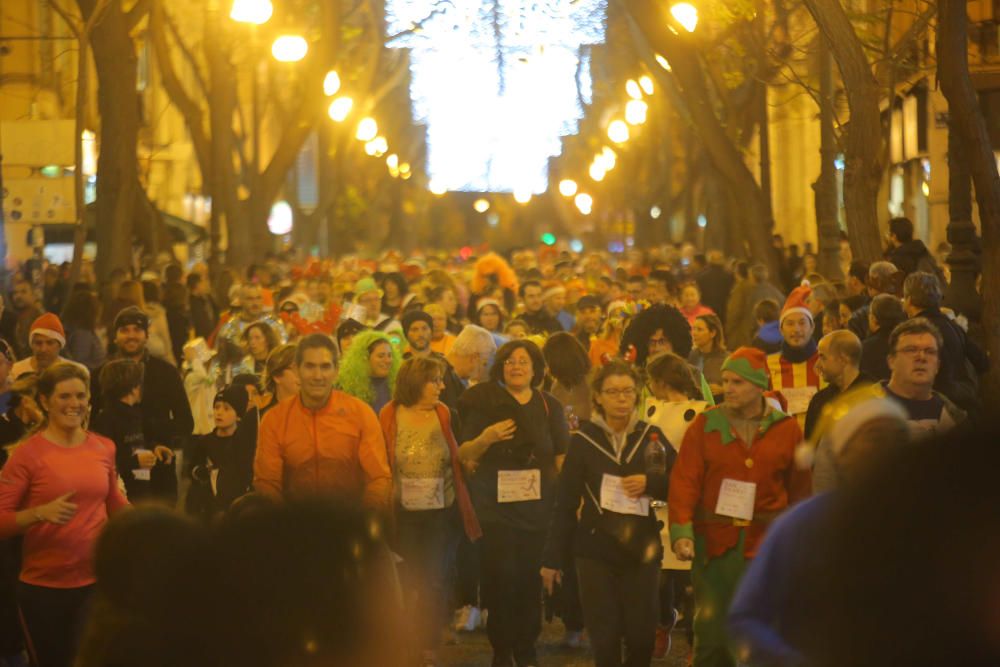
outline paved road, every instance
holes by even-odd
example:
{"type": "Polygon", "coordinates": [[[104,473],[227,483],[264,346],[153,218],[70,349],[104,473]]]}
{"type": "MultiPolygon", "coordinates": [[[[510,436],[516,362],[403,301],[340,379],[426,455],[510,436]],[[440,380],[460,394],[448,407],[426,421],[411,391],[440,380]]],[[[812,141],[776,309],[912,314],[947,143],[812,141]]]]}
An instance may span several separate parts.
{"type": "MultiPolygon", "coordinates": [[[[484,630],[471,633],[463,633],[459,635],[458,644],[444,647],[440,655],[440,664],[444,667],[489,667],[492,654],[484,630]]],[[[558,646],[563,634],[562,624],[557,621],[545,625],[539,646],[540,667],[591,667],[593,663],[588,651],[564,649],[558,646]]],[[[655,667],[685,667],[688,648],[683,631],[676,631],[673,636],[673,650],[664,660],[657,660],[652,663],[655,667]]]]}

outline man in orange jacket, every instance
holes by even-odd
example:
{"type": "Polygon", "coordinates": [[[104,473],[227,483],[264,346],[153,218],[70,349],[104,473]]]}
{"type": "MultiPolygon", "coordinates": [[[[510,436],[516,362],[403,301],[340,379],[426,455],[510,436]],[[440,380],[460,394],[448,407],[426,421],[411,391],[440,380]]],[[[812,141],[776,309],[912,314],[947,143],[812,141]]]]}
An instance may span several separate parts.
{"type": "Polygon", "coordinates": [[[692,574],[697,610],[694,620],[694,667],[730,667],[735,664],[725,628],[726,611],[749,559],[753,558],[769,523],[790,504],[810,495],[810,473],[795,468],[794,452],[803,435],[796,419],[772,407],[763,396],[770,382],[765,354],[756,348],[740,347],[727,358],[722,367],[725,402],[700,414],[687,430],[671,474],[668,502],[670,537],[675,554],[682,560],[693,560],[692,574]]]}
{"type": "Polygon", "coordinates": [[[283,400],[266,414],[261,424],[254,466],[254,487],[256,491],[277,499],[325,496],[388,513],[392,495],[392,478],[387,459],[385,443],[377,417],[367,404],[332,387],[336,379],[338,358],[336,344],[328,335],[317,333],[302,338],[298,344],[296,358],[301,384],[300,395],[283,400]]]}

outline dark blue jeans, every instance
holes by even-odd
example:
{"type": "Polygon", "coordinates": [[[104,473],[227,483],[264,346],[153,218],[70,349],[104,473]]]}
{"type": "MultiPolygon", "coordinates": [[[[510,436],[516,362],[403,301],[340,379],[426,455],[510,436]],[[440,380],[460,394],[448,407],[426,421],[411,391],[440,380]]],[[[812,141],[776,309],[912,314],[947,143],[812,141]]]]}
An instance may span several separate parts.
{"type": "Polygon", "coordinates": [[[461,528],[455,504],[447,508],[438,510],[410,511],[397,508],[397,546],[399,554],[403,559],[402,579],[409,616],[416,622],[417,644],[421,649],[430,650],[437,648],[443,626],[447,623],[450,613],[449,603],[456,552],[461,528]]]}

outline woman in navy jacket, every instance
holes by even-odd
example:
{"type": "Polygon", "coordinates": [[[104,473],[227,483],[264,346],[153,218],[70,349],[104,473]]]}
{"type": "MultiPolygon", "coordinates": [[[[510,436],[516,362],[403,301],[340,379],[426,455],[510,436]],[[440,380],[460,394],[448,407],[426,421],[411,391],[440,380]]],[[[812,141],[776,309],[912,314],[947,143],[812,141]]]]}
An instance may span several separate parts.
{"type": "Polygon", "coordinates": [[[546,588],[550,590],[571,558],[575,558],[585,622],[590,637],[597,667],[648,666],[651,661],[658,615],[658,581],[662,551],[657,520],[649,500],[666,500],[670,469],[676,454],[659,429],[639,420],[638,404],[640,393],[637,373],[624,362],[613,362],[599,369],[592,384],[595,413],[572,437],[559,481],[553,516],[543,556],[542,578],[546,588]],[[660,454],[652,457],[647,450],[655,446],[660,454]],[[622,661],[622,641],[626,654],[622,661]]]}

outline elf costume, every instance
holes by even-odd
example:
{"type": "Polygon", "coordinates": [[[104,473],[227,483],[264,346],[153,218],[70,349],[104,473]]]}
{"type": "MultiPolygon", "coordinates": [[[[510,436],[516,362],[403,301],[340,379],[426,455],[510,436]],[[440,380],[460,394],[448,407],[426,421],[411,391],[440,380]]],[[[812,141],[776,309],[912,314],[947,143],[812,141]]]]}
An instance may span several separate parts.
{"type": "MultiPolygon", "coordinates": [[[[809,472],[796,469],[794,456],[796,447],[802,439],[802,431],[797,421],[762,400],[763,412],[756,424],[742,420],[724,404],[707,410],[696,418],[686,433],[671,475],[668,505],[671,543],[683,538],[694,540],[695,548],[692,575],[697,609],[694,620],[694,667],[735,665],[725,625],[728,607],[749,558],[754,556],[769,523],[790,504],[808,496],[811,486],[809,472]],[[751,518],[734,518],[730,493],[722,493],[724,482],[727,489],[738,487],[745,502],[752,506],[751,518]],[[749,443],[739,432],[753,433],[749,443]]],[[[728,357],[722,368],[738,375],[764,390],[769,386],[769,375],[764,352],[742,346],[728,357]]]]}
{"type": "MultiPolygon", "coordinates": [[[[781,351],[767,356],[767,367],[773,391],[782,393],[788,403],[789,413],[796,417],[800,426],[804,431],[806,413],[812,396],[827,385],[815,368],[818,357],[817,344],[811,337],[804,347],[791,347],[786,341],[782,340],[781,351]]],[[[813,315],[805,303],[812,291],[809,287],[803,286],[792,290],[782,309],[779,322],[783,323],[788,316],[794,314],[804,314],[812,325],[815,326],[813,315]]]]}

